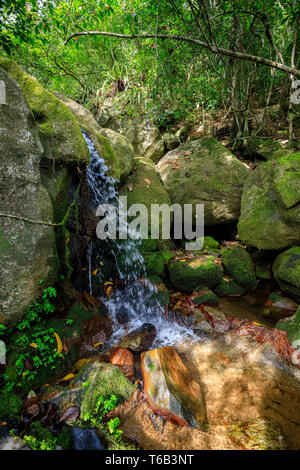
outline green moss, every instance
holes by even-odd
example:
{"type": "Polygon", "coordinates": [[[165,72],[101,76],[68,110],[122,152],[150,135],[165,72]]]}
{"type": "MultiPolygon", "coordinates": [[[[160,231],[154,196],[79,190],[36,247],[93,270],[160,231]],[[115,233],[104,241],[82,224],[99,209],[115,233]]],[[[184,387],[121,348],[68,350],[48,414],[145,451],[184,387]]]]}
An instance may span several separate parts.
{"type": "Polygon", "coordinates": [[[219,301],[218,302],[218,297],[207,287],[203,285],[198,285],[194,290],[192,297],[191,295],[191,300],[194,304],[199,305],[203,304],[218,305],[219,301]]]}
{"type": "Polygon", "coordinates": [[[155,252],[153,253],[146,253],[143,255],[147,273],[148,276],[160,276],[164,274],[165,270],[166,259],[165,258],[160,252],[155,252]]]}
{"type": "Polygon", "coordinates": [[[38,421],[34,421],[30,426],[30,435],[32,435],[38,439],[40,441],[52,441],[54,437],[54,436],[49,430],[42,426],[40,422],[38,421]]]}
{"type": "Polygon", "coordinates": [[[59,445],[64,449],[62,450],[67,450],[71,449],[72,443],[72,434],[71,427],[67,426],[64,426],[61,431],[57,434],[57,439],[58,445],[59,445]]]}
{"type": "Polygon", "coordinates": [[[1,228],[0,229],[0,254],[3,255],[8,251],[12,249],[13,248],[10,242],[5,236],[1,228]]]}
{"type": "Polygon", "coordinates": [[[278,198],[280,202],[285,208],[289,209],[296,205],[300,200],[300,153],[296,153],[291,155],[280,158],[275,166],[274,175],[274,187],[278,198]]]}
{"type": "Polygon", "coordinates": [[[255,290],[257,286],[257,280],[255,274],[254,265],[250,255],[247,251],[242,248],[238,246],[233,246],[229,248],[225,248],[221,251],[222,257],[222,261],[224,265],[227,270],[232,276],[236,283],[248,290],[255,290]]]}
{"type": "Polygon", "coordinates": [[[141,245],[140,249],[141,253],[153,252],[158,251],[158,242],[159,240],[148,238],[149,239],[144,239],[141,241],[141,245]]]}
{"type": "Polygon", "coordinates": [[[171,281],[174,286],[181,291],[191,293],[197,285],[202,284],[206,285],[210,288],[219,283],[223,275],[223,268],[221,264],[217,262],[216,257],[207,255],[199,256],[193,259],[184,259],[170,260],[167,265],[171,281]]]}
{"type": "Polygon", "coordinates": [[[16,394],[10,391],[1,390],[0,393],[0,421],[7,422],[9,426],[14,426],[18,424],[20,419],[20,414],[23,402],[21,398],[16,394]]]}
{"type": "MultiPolygon", "coordinates": [[[[151,206],[154,204],[164,204],[171,205],[170,199],[163,185],[156,172],[153,162],[148,158],[136,157],[134,160],[134,165],[135,169],[134,173],[130,176],[126,185],[121,188],[120,195],[127,196],[128,207],[134,204],[143,204],[147,207],[148,215],[146,222],[148,222],[148,231],[150,234],[151,222],[151,206]]],[[[160,213],[158,222],[161,226],[161,215],[160,213]]]]}
{"type": "Polygon", "coordinates": [[[293,297],[300,303],[300,246],[295,246],[280,254],[276,259],[273,265],[273,271],[275,279],[278,283],[282,291],[286,292],[293,297]]]}
{"type": "Polygon", "coordinates": [[[170,300],[170,295],[168,290],[159,276],[155,275],[151,276],[149,276],[149,278],[150,282],[154,285],[157,290],[157,292],[155,292],[153,296],[154,304],[155,306],[156,301],[159,301],[161,305],[165,305],[169,304],[170,300]]]}
{"type": "Polygon", "coordinates": [[[273,159],[273,153],[279,150],[283,147],[276,141],[271,138],[267,137],[256,137],[249,139],[246,149],[246,154],[250,156],[258,156],[266,160],[273,159]]]}
{"type": "Polygon", "coordinates": [[[35,78],[26,73],[23,69],[10,59],[0,58],[0,65],[18,84],[21,88],[37,123],[40,136],[46,147],[45,152],[45,157],[50,159],[63,160],[64,162],[85,163],[89,163],[89,154],[88,149],[81,132],[80,128],[72,114],[62,101],[57,98],[50,92],[43,88],[35,78]]]}
{"type": "Polygon", "coordinates": [[[267,280],[271,280],[272,278],[272,276],[271,267],[269,263],[262,262],[258,264],[257,264],[255,269],[257,278],[267,280]]]}
{"type": "MultiPolygon", "coordinates": [[[[196,251],[213,251],[218,252],[220,246],[218,241],[216,241],[213,237],[209,236],[205,236],[205,237],[200,238],[196,241],[199,242],[203,241],[203,245],[201,249],[196,251]]],[[[196,242],[190,242],[191,246],[192,245],[196,244],[196,242]]]]}
{"type": "Polygon", "coordinates": [[[224,296],[233,296],[242,295],[246,293],[246,290],[242,287],[237,284],[231,277],[227,276],[224,276],[217,286],[214,287],[214,290],[215,294],[221,297],[224,296]]]}
{"type": "Polygon", "coordinates": [[[291,317],[281,320],[276,324],[276,328],[287,333],[288,340],[295,349],[299,349],[300,347],[300,307],[299,307],[295,314],[291,317]]]}
{"type": "Polygon", "coordinates": [[[94,412],[98,398],[102,397],[105,399],[109,398],[112,394],[117,396],[119,404],[131,396],[135,389],[135,385],[131,384],[130,382],[117,367],[111,364],[92,361],[82,368],[75,384],[79,386],[83,383],[87,382],[90,386],[84,387],[83,386],[81,404],[81,418],[84,418],[86,415],[94,412]]]}

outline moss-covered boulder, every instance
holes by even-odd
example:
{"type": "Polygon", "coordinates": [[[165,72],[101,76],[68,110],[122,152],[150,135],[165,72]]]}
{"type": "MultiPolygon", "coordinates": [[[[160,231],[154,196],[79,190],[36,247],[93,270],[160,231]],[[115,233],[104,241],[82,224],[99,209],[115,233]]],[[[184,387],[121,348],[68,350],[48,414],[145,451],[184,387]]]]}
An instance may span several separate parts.
{"type": "Polygon", "coordinates": [[[166,154],[159,162],[156,167],[163,181],[173,203],[179,203],[183,208],[183,204],[204,204],[205,220],[205,226],[232,222],[238,219],[240,211],[242,188],[249,171],[229,150],[212,137],[207,137],[186,144],[166,154]]]}
{"type": "Polygon", "coordinates": [[[240,296],[245,294],[246,293],[246,289],[245,289],[239,285],[229,276],[224,276],[221,280],[214,288],[214,292],[217,296],[221,297],[226,296],[240,296]]]}
{"type": "Polygon", "coordinates": [[[203,304],[218,305],[219,301],[218,302],[218,298],[214,292],[213,292],[207,287],[203,285],[198,285],[194,290],[192,296],[191,295],[191,300],[194,304],[199,305],[203,304]]]}
{"type": "MultiPolygon", "coordinates": [[[[136,157],[134,160],[134,172],[128,179],[127,183],[121,188],[120,193],[121,196],[127,196],[128,207],[134,204],[142,204],[146,206],[148,213],[147,219],[142,218],[148,225],[149,232],[150,234],[151,222],[151,208],[152,204],[165,204],[170,205],[171,203],[170,198],[156,172],[154,164],[149,158],[144,158],[136,157]]],[[[158,223],[160,223],[161,215],[159,217],[158,223]]]]}
{"type": "Polygon", "coordinates": [[[202,284],[210,288],[218,284],[223,276],[223,266],[215,256],[205,255],[199,256],[192,258],[183,258],[170,260],[167,265],[170,279],[173,285],[179,290],[183,292],[191,293],[198,285],[202,284]]]}
{"type": "Polygon", "coordinates": [[[89,152],[79,127],[74,117],[65,104],[50,92],[43,88],[35,78],[26,73],[24,69],[11,60],[0,58],[0,67],[6,71],[17,83],[21,89],[32,112],[35,119],[40,137],[44,150],[44,158],[48,158],[51,161],[76,164],[82,163],[85,164],[89,162],[89,152]]]}
{"type": "Polygon", "coordinates": [[[276,259],[273,265],[273,272],[274,276],[280,287],[282,291],[287,293],[297,301],[300,302],[300,246],[295,246],[280,254],[276,259]]]}
{"type": "Polygon", "coordinates": [[[277,250],[292,246],[298,243],[300,239],[300,153],[296,153],[288,156],[282,157],[275,161],[261,164],[250,175],[245,184],[242,199],[241,213],[238,224],[238,231],[240,239],[249,245],[255,246],[260,249],[273,250],[277,250]]]}
{"type": "Polygon", "coordinates": [[[283,149],[279,142],[271,138],[267,137],[254,137],[247,140],[247,145],[243,148],[244,152],[248,157],[253,158],[259,157],[265,160],[272,160],[274,152],[283,149]]]}
{"type": "Polygon", "coordinates": [[[118,367],[111,364],[102,363],[98,361],[92,361],[83,367],[74,385],[77,387],[83,386],[82,392],[82,396],[80,399],[81,419],[88,413],[93,413],[95,410],[96,404],[99,397],[108,398],[113,394],[118,397],[118,403],[121,403],[130,397],[136,388],[123,374],[118,367]]]}
{"type": "Polygon", "coordinates": [[[112,176],[117,180],[121,179],[122,180],[128,176],[132,168],[134,156],[134,150],[132,145],[126,137],[110,129],[105,129],[100,127],[91,112],[79,104],[59,93],[55,93],[56,96],[65,103],[74,116],[80,127],[84,128],[94,143],[98,152],[104,160],[109,169],[108,174],[112,176]]]}
{"type": "Polygon", "coordinates": [[[300,349],[300,307],[299,307],[296,313],[291,317],[280,320],[276,325],[276,328],[287,333],[287,337],[293,348],[298,349],[300,349]]]}
{"type": "Polygon", "coordinates": [[[235,282],[247,290],[252,290],[256,289],[257,285],[257,281],[255,273],[255,269],[254,264],[250,255],[246,250],[236,245],[235,245],[228,248],[224,248],[221,253],[222,253],[222,261],[226,269],[232,276],[235,282]]]}
{"type": "Polygon", "coordinates": [[[210,236],[206,236],[196,240],[195,242],[189,242],[189,243],[192,248],[194,244],[195,248],[197,248],[197,244],[198,245],[202,243],[203,244],[201,249],[199,250],[196,249],[195,251],[201,251],[216,252],[216,254],[219,250],[220,246],[219,242],[214,239],[214,238],[210,236]]]}
{"type": "Polygon", "coordinates": [[[1,215],[0,220],[0,323],[8,324],[14,322],[23,315],[27,307],[38,297],[40,292],[39,281],[41,279],[50,284],[56,279],[58,266],[56,254],[55,236],[53,227],[33,222],[42,221],[50,224],[53,220],[53,210],[50,197],[41,180],[40,173],[40,164],[43,154],[43,150],[32,114],[21,89],[16,82],[3,69],[0,61],[0,79],[5,83],[6,91],[6,104],[0,104],[0,211],[1,215]],[[22,218],[32,219],[33,223],[25,222],[22,218]]]}

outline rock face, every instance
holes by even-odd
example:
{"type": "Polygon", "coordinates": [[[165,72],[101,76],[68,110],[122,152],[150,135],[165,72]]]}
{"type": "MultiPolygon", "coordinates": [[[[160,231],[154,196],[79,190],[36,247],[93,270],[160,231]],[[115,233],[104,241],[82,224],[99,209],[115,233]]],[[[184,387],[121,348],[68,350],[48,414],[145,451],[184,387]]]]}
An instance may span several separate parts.
{"type": "Polygon", "coordinates": [[[79,127],[72,114],[64,104],[55,96],[50,92],[44,89],[37,80],[25,72],[22,68],[12,61],[7,59],[0,59],[0,65],[18,84],[22,90],[35,119],[40,137],[44,150],[44,158],[49,159],[53,164],[53,158],[58,162],[77,164],[89,162],[89,153],[79,127]]]}
{"type": "Polygon", "coordinates": [[[130,172],[133,164],[134,154],[134,148],[126,137],[110,129],[102,129],[97,123],[91,112],[89,111],[79,104],[59,93],[55,93],[56,96],[65,103],[74,116],[79,125],[86,130],[96,146],[98,152],[104,159],[109,168],[108,173],[117,180],[126,178],[130,172]]]}
{"type": "Polygon", "coordinates": [[[273,265],[273,270],[274,276],[280,287],[282,291],[286,292],[293,297],[296,301],[300,302],[300,246],[295,246],[279,255],[276,259],[273,265]]]}
{"type": "Polygon", "coordinates": [[[164,153],[164,142],[160,133],[159,129],[150,122],[144,122],[137,130],[137,136],[135,144],[136,150],[136,154],[150,159],[155,163],[159,161],[163,157],[164,153]]]}
{"type": "Polygon", "coordinates": [[[300,307],[299,307],[295,314],[291,317],[281,320],[277,323],[276,328],[282,331],[286,331],[288,339],[292,346],[294,348],[298,350],[300,349],[300,307]]]}
{"type": "Polygon", "coordinates": [[[121,196],[127,196],[128,207],[134,204],[143,204],[147,207],[148,213],[148,224],[149,231],[151,224],[151,204],[165,204],[170,205],[171,202],[168,194],[165,189],[156,172],[153,162],[148,158],[140,158],[136,157],[134,160],[134,168],[135,170],[128,180],[126,184],[121,188],[120,193],[121,196]]]}
{"type": "Polygon", "coordinates": [[[127,348],[134,351],[144,351],[150,348],[156,337],[157,332],[155,326],[149,323],[144,323],[143,325],[130,333],[123,338],[121,342],[121,348],[127,348]]]}
{"type": "Polygon", "coordinates": [[[193,141],[178,148],[166,154],[155,167],[162,179],[173,203],[179,203],[183,208],[183,204],[204,204],[205,220],[205,225],[214,225],[232,222],[238,219],[240,212],[241,197],[243,185],[248,173],[247,168],[228,150],[213,138],[209,137],[193,141]]]}
{"type": "Polygon", "coordinates": [[[238,230],[240,238],[245,242],[260,249],[273,250],[277,250],[297,244],[300,239],[300,153],[296,153],[288,156],[282,157],[275,161],[261,164],[250,175],[245,184],[242,197],[241,215],[238,224],[238,230]]]}
{"type": "Polygon", "coordinates": [[[135,155],[149,158],[156,163],[164,154],[164,141],[159,130],[152,121],[147,120],[139,122],[126,112],[128,102],[130,99],[126,90],[121,93],[119,93],[113,97],[106,98],[98,111],[97,121],[101,127],[108,128],[121,134],[127,138],[134,147],[135,155]]]}
{"type": "Polygon", "coordinates": [[[185,426],[189,425],[193,427],[198,427],[203,430],[206,430],[206,413],[203,395],[200,383],[196,382],[173,347],[164,347],[143,353],[141,360],[144,383],[144,388],[148,402],[156,413],[180,425],[185,426]]]}
{"type": "Polygon", "coordinates": [[[115,365],[119,367],[119,368],[127,378],[132,379],[134,376],[134,366],[133,355],[128,349],[120,347],[113,351],[110,358],[110,362],[115,365]]]}
{"type": "Polygon", "coordinates": [[[100,362],[96,360],[91,360],[82,368],[74,381],[74,388],[69,388],[63,389],[50,400],[58,406],[60,416],[71,406],[75,406],[80,408],[80,418],[83,419],[88,413],[94,413],[97,401],[101,397],[108,399],[112,394],[117,396],[120,403],[131,396],[135,389],[135,386],[131,384],[129,380],[124,376],[117,366],[110,364],[100,362]]]}
{"type": "MultiPolygon", "coordinates": [[[[35,125],[33,116],[21,90],[17,83],[0,67],[0,79],[4,81],[6,86],[6,104],[0,105],[0,212],[41,221],[52,222],[53,211],[50,197],[41,182],[40,171],[40,161],[43,153],[43,149],[35,125]]],[[[50,226],[27,223],[23,221],[6,217],[0,217],[0,251],[1,255],[0,276],[0,323],[6,324],[18,320],[25,310],[39,295],[39,280],[43,279],[50,283],[55,280],[57,268],[54,229],[50,226]]]]}
{"type": "MultiPolygon", "coordinates": [[[[157,420],[146,420],[144,418],[160,406],[168,404],[167,400],[158,402],[154,394],[153,407],[139,399],[124,409],[121,418],[121,428],[127,437],[135,438],[143,450],[168,450],[257,449],[298,449],[300,436],[299,432],[300,412],[296,404],[300,397],[299,371],[286,369],[282,364],[270,361],[270,345],[262,345],[250,339],[248,335],[230,331],[224,335],[215,335],[211,341],[200,341],[196,344],[186,343],[175,347],[184,366],[189,372],[190,378],[184,381],[184,387],[174,387],[180,383],[182,369],[177,360],[169,360],[161,366],[161,357],[168,357],[168,351],[162,352],[158,362],[157,351],[150,351],[150,365],[145,374],[149,380],[146,389],[156,391],[159,384],[164,392],[168,383],[172,394],[179,393],[180,389],[188,402],[188,407],[192,404],[188,400],[191,396],[188,386],[194,382],[200,383],[203,391],[209,432],[194,428],[179,426],[168,420],[163,427],[157,420]],[[179,372],[178,378],[173,376],[174,369],[179,372]],[[151,360],[155,353],[155,361],[151,360]]],[[[148,351],[143,357],[143,364],[146,360],[148,351]]]]}
{"type": "Polygon", "coordinates": [[[226,269],[232,276],[234,280],[238,284],[248,290],[255,290],[257,286],[257,282],[255,272],[255,267],[250,255],[246,250],[238,246],[233,246],[228,248],[224,248],[222,251],[222,261],[226,269]]]}
{"type": "Polygon", "coordinates": [[[205,255],[199,255],[192,259],[186,258],[170,260],[167,266],[172,284],[181,291],[191,293],[198,285],[203,284],[210,288],[218,284],[221,280],[224,272],[222,264],[220,264],[215,256],[205,255]]]}

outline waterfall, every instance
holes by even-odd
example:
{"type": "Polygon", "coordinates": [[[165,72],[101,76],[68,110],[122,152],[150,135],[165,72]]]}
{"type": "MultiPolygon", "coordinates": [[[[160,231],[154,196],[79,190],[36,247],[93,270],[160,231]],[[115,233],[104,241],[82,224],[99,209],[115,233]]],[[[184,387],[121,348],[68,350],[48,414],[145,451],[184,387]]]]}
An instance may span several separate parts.
{"type": "MultiPolygon", "coordinates": [[[[129,238],[125,240],[107,238],[106,240],[101,240],[100,246],[112,255],[115,265],[115,269],[122,284],[120,288],[115,288],[113,293],[109,299],[105,298],[101,299],[105,304],[115,324],[115,332],[113,336],[113,341],[125,334],[125,326],[118,321],[121,314],[127,319],[126,332],[130,331],[140,326],[145,322],[154,324],[157,330],[157,337],[154,344],[159,346],[174,344],[180,340],[194,337],[193,333],[186,328],[175,324],[164,317],[164,309],[156,297],[156,288],[146,277],[146,269],[143,258],[139,250],[141,241],[129,238]]],[[[118,193],[115,188],[115,180],[107,175],[108,168],[96,149],[94,144],[85,131],[81,130],[90,152],[90,164],[87,170],[87,182],[90,192],[90,200],[96,209],[100,204],[112,204],[118,211],[119,207],[118,193]]],[[[91,282],[91,257],[97,248],[90,245],[87,252],[89,269],[90,291],[92,291],[91,282]]]]}

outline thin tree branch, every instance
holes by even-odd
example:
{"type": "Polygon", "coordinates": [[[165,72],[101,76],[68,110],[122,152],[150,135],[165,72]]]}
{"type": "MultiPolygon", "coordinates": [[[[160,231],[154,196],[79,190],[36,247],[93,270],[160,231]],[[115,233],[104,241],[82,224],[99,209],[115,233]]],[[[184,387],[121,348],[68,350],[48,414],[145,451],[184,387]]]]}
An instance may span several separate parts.
{"type": "Polygon", "coordinates": [[[289,74],[293,74],[295,76],[300,77],[300,70],[299,70],[276,61],[253,55],[210,45],[197,39],[178,35],[165,35],[161,34],[157,35],[153,34],[130,34],[132,35],[101,31],[91,31],[85,32],[82,31],[73,33],[64,43],[66,46],[73,38],[81,36],[94,36],[92,35],[115,37],[121,39],[155,39],[155,38],[168,40],[183,41],[195,44],[206,49],[212,50],[211,52],[237,58],[243,60],[249,61],[275,68],[289,74]]]}

